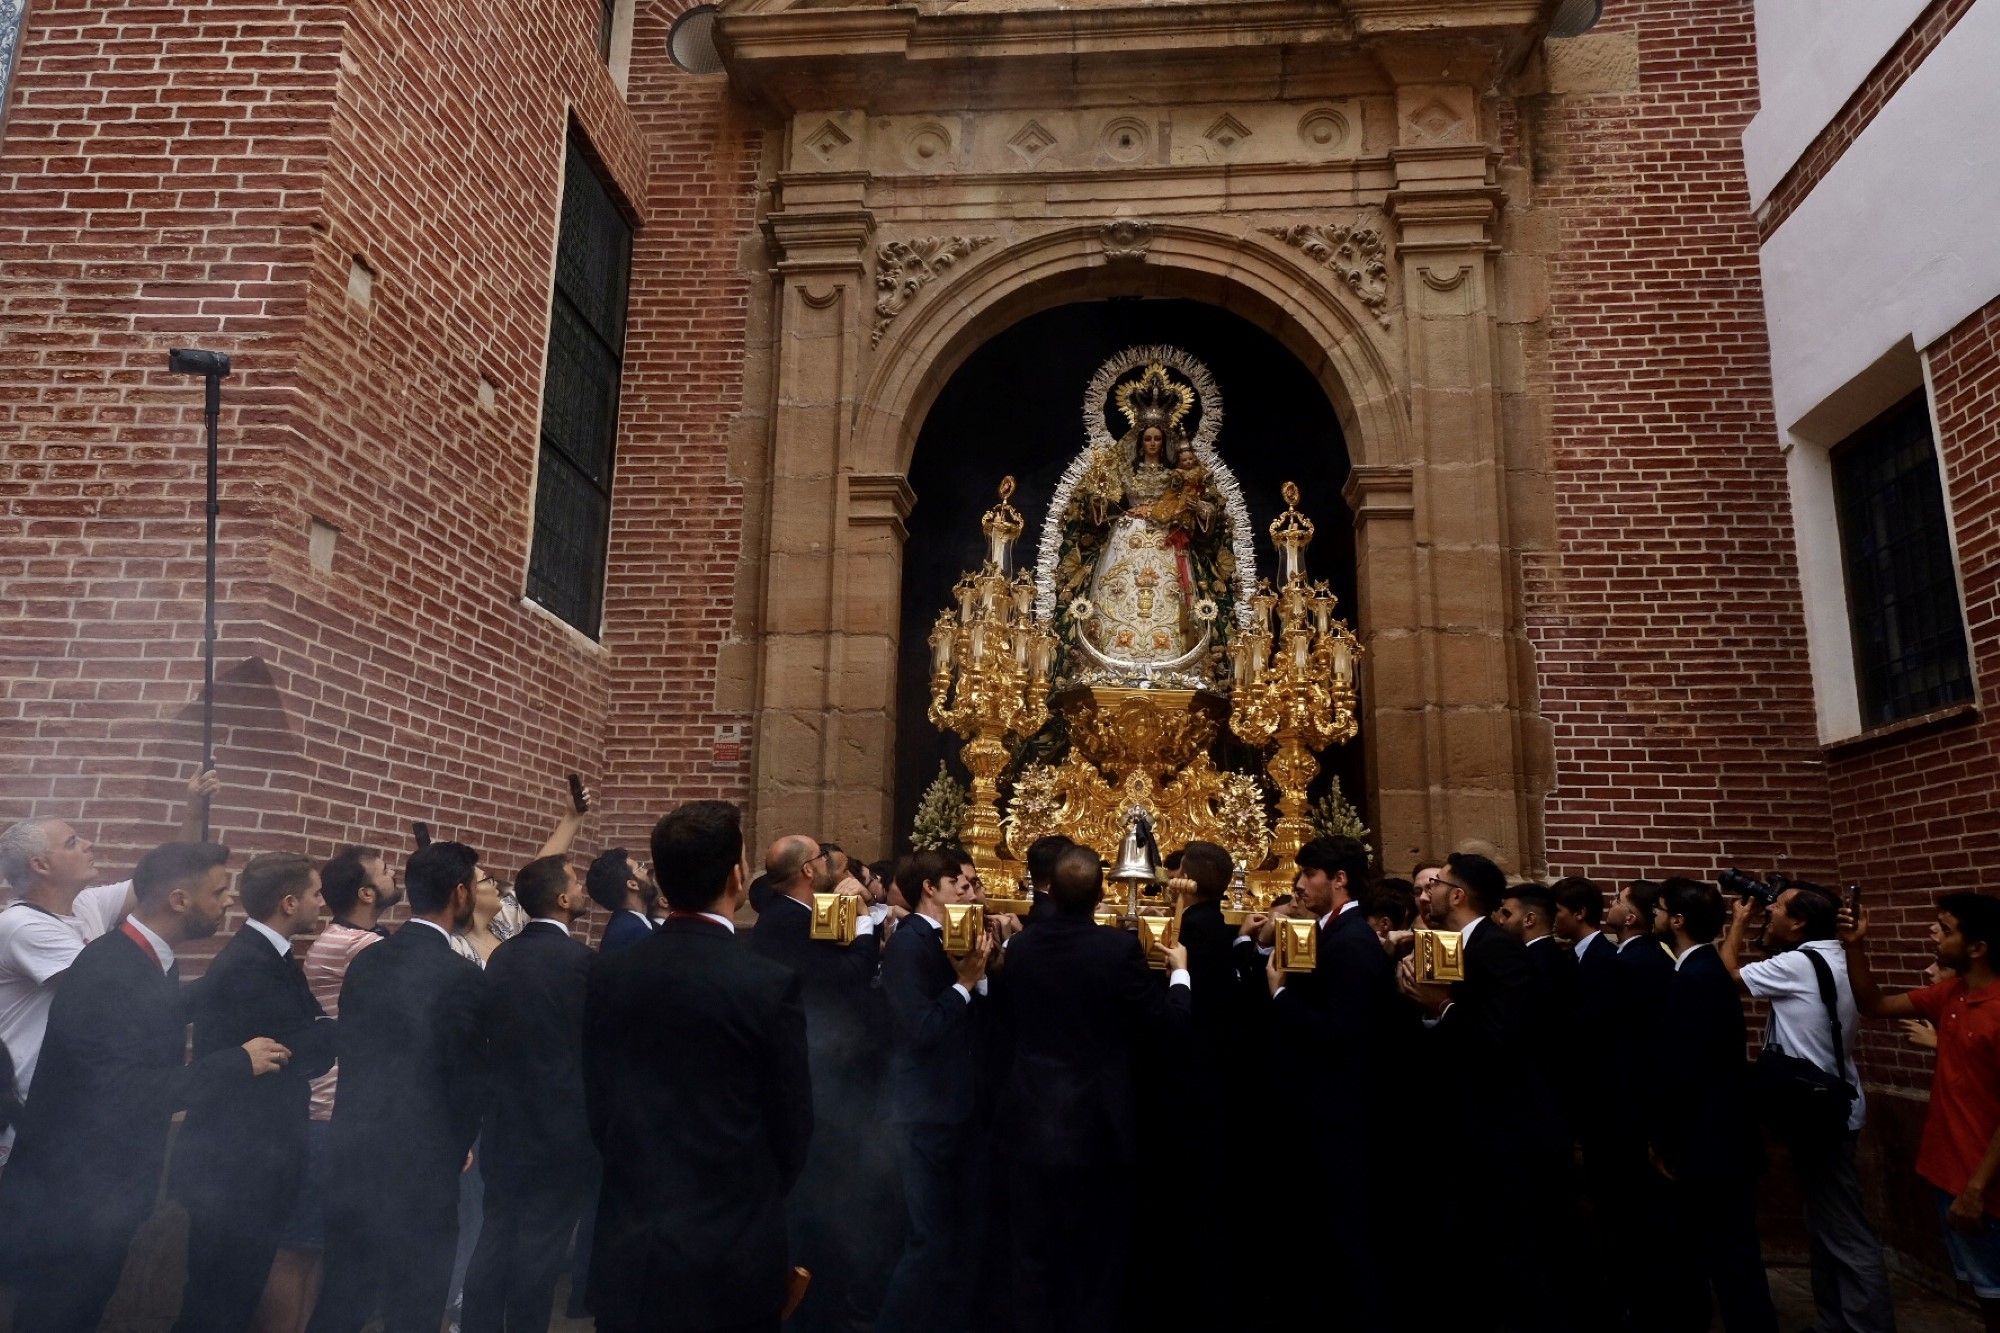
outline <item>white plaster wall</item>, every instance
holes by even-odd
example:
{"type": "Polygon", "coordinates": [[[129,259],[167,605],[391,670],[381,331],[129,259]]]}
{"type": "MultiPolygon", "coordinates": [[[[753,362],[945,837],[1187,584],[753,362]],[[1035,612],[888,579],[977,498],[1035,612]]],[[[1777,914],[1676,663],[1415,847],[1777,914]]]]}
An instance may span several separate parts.
{"type": "Polygon", "coordinates": [[[2000,79],[1993,74],[2000,47],[2000,0],[1979,0],[1762,248],[1761,267],[1773,357],[1773,388],[1779,427],[1786,430],[1907,337],[1920,351],[2000,292],[2000,99],[2000,79]]]}
{"type": "Polygon", "coordinates": [[[1761,109],[1745,129],[1743,145],[1752,208],[1761,206],[1783,177],[1924,8],[1928,0],[1756,0],[1755,13],[1761,109]]]}
{"type": "Polygon", "coordinates": [[[1822,742],[1844,740],[1861,732],[1847,603],[1828,450],[1910,391],[1926,386],[1922,350],[2000,293],[2000,237],[1992,220],[2000,214],[2000,81],[1991,74],[2000,45],[2000,0],[1979,0],[1760,251],[1772,352],[1774,401],[1788,466],[1801,585],[1822,742]]]}

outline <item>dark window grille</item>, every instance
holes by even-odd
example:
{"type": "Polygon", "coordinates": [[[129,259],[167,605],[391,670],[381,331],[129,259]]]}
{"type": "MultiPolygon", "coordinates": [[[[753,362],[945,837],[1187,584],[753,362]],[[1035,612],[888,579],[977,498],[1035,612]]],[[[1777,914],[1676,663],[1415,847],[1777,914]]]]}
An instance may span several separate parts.
{"type": "Polygon", "coordinates": [[[600,19],[598,37],[598,44],[601,58],[608,62],[611,56],[616,18],[619,0],[600,0],[600,19]]]}
{"type": "Polygon", "coordinates": [[[1835,448],[1832,460],[1863,723],[1870,729],[1963,702],[1972,697],[1969,663],[1935,449],[1925,395],[1919,390],[1835,448]]]}
{"type": "Polygon", "coordinates": [[[600,631],[632,235],[609,190],[572,135],[568,147],[543,399],[534,526],[528,583],[529,597],[594,639],[600,631]]]}

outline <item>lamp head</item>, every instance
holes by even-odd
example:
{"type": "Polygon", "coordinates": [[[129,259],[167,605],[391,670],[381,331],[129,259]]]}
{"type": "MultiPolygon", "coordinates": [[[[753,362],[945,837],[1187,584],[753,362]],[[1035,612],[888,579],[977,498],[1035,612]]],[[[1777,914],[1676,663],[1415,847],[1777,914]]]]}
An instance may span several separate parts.
{"type": "Polygon", "coordinates": [[[171,373],[223,377],[231,375],[231,359],[226,353],[200,349],[181,348],[170,350],[169,369],[171,373]]]}

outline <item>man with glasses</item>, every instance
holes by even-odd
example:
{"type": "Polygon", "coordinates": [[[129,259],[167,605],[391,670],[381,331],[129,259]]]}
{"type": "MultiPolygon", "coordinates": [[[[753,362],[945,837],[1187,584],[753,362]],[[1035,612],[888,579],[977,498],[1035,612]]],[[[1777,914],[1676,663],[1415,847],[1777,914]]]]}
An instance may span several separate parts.
{"type": "Polygon", "coordinates": [[[873,1131],[882,1046],[871,1018],[880,939],[870,915],[859,912],[854,940],[846,944],[811,938],[813,894],[838,892],[861,897],[861,885],[848,874],[845,853],[803,834],[780,837],[768,848],[764,864],[772,892],[750,936],[753,950],[795,972],[802,982],[816,1127],[804,1172],[786,1204],[795,1260],[814,1274],[812,1286],[787,1327],[803,1330],[843,1328],[868,1321],[853,1280],[869,1252],[865,1226],[859,1224],[866,1198],[862,1174],[854,1166],[873,1131]]]}

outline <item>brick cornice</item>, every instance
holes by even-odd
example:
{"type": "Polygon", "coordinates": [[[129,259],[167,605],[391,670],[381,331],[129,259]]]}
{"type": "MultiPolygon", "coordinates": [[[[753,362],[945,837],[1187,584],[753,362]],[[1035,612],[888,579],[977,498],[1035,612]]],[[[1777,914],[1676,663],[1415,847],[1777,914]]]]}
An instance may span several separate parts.
{"type": "Polygon", "coordinates": [[[1767,240],[1785,223],[1902,86],[1971,7],[1975,0],[1932,0],[1791,167],[1755,215],[1760,243],[1767,240]]]}

